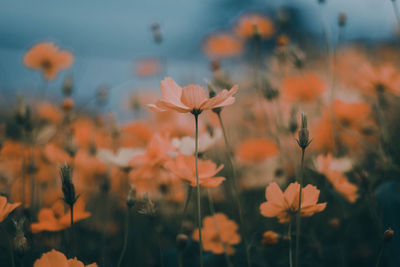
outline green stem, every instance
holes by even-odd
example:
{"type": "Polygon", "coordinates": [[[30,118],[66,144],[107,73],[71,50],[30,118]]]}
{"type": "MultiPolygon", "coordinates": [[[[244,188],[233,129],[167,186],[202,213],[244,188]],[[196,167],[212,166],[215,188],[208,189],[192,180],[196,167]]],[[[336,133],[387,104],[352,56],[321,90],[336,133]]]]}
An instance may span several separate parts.
{"type": "Polygon", "coordinates": [[[229,182],[238,210],[240,223],[241,227],[241,232],[245,248],[247,262],[247,266],[250,267],[252,266],[250,254],[250,247],[247,238],[247,226],[246,222],[243,217],[243,209],[242,209],[240,197],[237,183],[236,174],[232,158],[232,152],[227,136],[226,132],[220,112],[216,113],[218,114],[219,123],[221,127],[223,134],[227,152],[227,156],[229,164],[232,170],[232,179],[229,180],[229,182]]]}
{"type": "Polygon", "coordinates": [[[215,210],[212,196],[209,190],[207,190],[208,198],[209,208],[214,220],[214,224],[216,231],[218,235],[219,240],[221,243],[223,247],[225,257],[228,267],[233,267],[233,266],[230,260],[229,256],[227,252],[227,248],[225,243],[224,243],[222,239],[221,234],[218,223],[215,216],[215,210]]]}
{"type": "Polygon", "coordinates": [[[385,246],[384,242],[381,246],[378,256],[376,264],[376,267],[379,267],[381,262],[382,257],[384,252],[385,246]]]}
{"type": "Polygon", "coordinates": [[[198,114],[194,114],[195,118],[195,163],[196,181],[197,201],[197,217],[199,233],[199,250],[200,262],[200,266],[203,267],[203,256],[202,235],[202,226],[201,209],[200,188],[199,180],[198,167],[198,114]]]}
{"type": "Polygon", "coordinates": [[[71,252],[75,257],[74,244],[74,221],[73,212],[74,208],[73,210],[73,205],[71,205],[70,208],[70,220],[71,232],[70,230],[71,234],[71,252]]]}
{"type": "Polygon", "coordinates": [[[293,267],[293,263],[292,242],[292,219],[290,219],[288,229],[289,246],[289,263],[290,267],[293,267]]]}
{"type": "Polygon", "coordinates": [[[183,229],[183,222],[186,216],[187,212],[191,197],[192,192],[192,188],[189,184],[188,187],[187,194],[186,198],[182,215],[181,223],[179,233],[182,233],[183,229]]]}
{"type": "Polygon", "coordinates": [[[178,267],[183,267],[183,252],[179,250],[178,253],[178,267]]]}
{"type": "Polygon", "coordinates": [[[296,243],[295,260],[296,258],[295,265],[296,267],[299,266],[299,254],[300,244],[300,240],[301,212],[301,208],[302,192],[304,173],[304,160],[305,148],[302,148],[301,164],[300,183],[299,198],[298,205],[298,209],[296,217],[296,243]]]}
{"type": "Polygon", "coordinates": [[[122,250],[118,261],[118,265],[116,266],[120,267],[122,263],[124,256],[126,252],[128,241],[129,233],[130,215],[130,209],[128,206],[126,217],[125,226],[124,241],[122,250]]]}

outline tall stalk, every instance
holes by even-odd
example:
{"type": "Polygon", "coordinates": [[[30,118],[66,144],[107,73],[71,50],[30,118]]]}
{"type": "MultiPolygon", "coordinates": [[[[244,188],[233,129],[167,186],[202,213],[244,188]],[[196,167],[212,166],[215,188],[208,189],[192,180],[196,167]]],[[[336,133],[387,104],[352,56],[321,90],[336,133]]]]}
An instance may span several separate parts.
{"type": "Polygon", "coordinates": [[[196,181],[197,201],[197,221],[199,232],[199,246],[200,266],[203,267],[203,255],[202,236],[202,227],[201,208],[200,187],[199,181],[198,166],[198,119],[199,113],[195,112],[194,111],[195,121],[195,165],[196,181]]]}
{"type": "Polygon", "coordinates": [[[241,228],[241,232],[245,248],[247,263],[247,267],[251,267],[250,249],[249,244],[247,238],[247,225],[243,217],[243,212],[236,178],[236,173],[233,162],[232,157],[232,152],[227,136],[226,132],[221,115],[220,109],[216,114],[218,115],[219,123],[223,133],[227,154],[228,161],[230,165],[232,172],[232,179],[229,180],[229,184],[231,185],[231,190],[238,209],[239,217],[241,228]]]}
{"type": "Polygon", "coordinates": [[[288,229],[289,246],[289,263],[290,267],[293,267],[293,260],[292,243],[292,219],[290,219],[288,229]]]}
{"type": "Polygon", "coordinates": [[[301,228],[300,230],[301,222],[301,210],[302,190],[303,185],[304,167],[304,159],[305,149],[302,149],[301,164],[301,169],[299,182],[300,182],[299,198],[298,209],[296,217],[296,243],[295,260],[296,258],[295,265],[296,267],[299,266],[299,258],[300,240],[300,236],[301,228]]]}
{"type": "Polygon", "coordinates": [[[116,266],[120,267],[124,258],[124,256],[126,252],[128,241],[129,233],[130,215],[130,207],[128,207],[126,216],[125,225],[124,241],[120,256],[118,261],[118,265],[116,266]]]}

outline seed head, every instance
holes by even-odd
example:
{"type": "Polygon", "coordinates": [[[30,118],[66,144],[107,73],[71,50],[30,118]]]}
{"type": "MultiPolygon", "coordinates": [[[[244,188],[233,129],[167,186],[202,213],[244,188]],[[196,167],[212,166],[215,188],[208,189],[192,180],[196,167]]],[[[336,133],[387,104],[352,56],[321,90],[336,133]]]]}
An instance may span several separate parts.
{"type": "Polygon", "coordinates": [[[65,203],[71,207],[73,206],[78,198],[78,196],[76,196],[75,189],[74,185],[72,181],[72,174],[73,170],[72,166],[69,166],[66,164],[60,168],[60,174],[62,182],[62,191],[64,196],[63,199],[65,203]]]}

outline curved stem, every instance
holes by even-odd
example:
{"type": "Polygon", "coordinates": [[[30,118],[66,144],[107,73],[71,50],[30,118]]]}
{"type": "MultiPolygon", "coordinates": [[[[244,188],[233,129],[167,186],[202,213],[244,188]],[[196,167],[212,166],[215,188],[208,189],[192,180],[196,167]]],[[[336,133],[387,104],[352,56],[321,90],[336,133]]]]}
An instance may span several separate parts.
{"type": "Polygon", "coordinates": [[[292,219],[290,219],[288,229],[289,246],[289,263],[290,267],[293,267],[293,263],[292,242],[292,219]]]}
{"type": "Polygon", "coordinates": [[[216,113],[218,114],[219,123],[221,127],[223,134],[227,152],[227,156],[229,164],[232,170],[232,179],[229,179],[229,183],[234,197],[234,201],[235,201],[238,209],[239,217],[241,228],[241,233],[242,235],[245,248],[247,263],[248,267],[251,267],[250,248],[247,238],[247,225],[244,219],[243,214],[239,192],[236,177],[236,173],[233,162],[232,157],[232,152],[227,136],[220,112],[216,113]]]}
{"type": "Polygon", "coordinates": [[[118,261],[118,265],[116,266],[120,267],[122,263],[124,256],[126,252],[128,242],[129,232],[130,214],[130,208],[128,207],[126,216],[125,227],[124,241],[122,250],[118,261]]]}
{"type": "Polygon", "coordinates": [[[379,252],[376,264],[376,267],[379,267],[381,262],[382,257],[384,252],[385,246],[385,244],[382,244],[379,252]]]}
{"type": "Polygon", "coordinates": [[[299,258],[300,240],[300,236],[301,216],[301,207],[302,193],[304,170],[304,160],[305,148],[302,148],[301,164],[300,183],[299,198],[298,209],[296,217],[296,243],[295,260],[296,258],[295,265],[296,267],[299,266],[299,258]]]}
{"type": "Polygon", "coordinates": [[[200,188],[199,182],[198,165],[198,114],[194,114],[195,118],[195,163],[196,181],[197,201],[197,217],[199,233],[199,250],[200,262],[200,266],[203,267],[203,256],[202,235],[202,226],[201,209],[200,188]]]}

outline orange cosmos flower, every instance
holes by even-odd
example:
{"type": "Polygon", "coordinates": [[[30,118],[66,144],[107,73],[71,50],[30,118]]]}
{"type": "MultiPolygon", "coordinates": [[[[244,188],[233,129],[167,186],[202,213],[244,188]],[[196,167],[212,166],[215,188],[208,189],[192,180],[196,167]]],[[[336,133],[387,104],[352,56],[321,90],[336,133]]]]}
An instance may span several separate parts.
{"type": "MultiPolygon", "coordinates": [[[[202,244],[205,251],[210,251],[216,254],[220,254],[224,253],[224,246],[228,255],[234,254],[234,249],[232,246],[240,243],[241,239],[240,235],[237,233],[238,229],[238,225],[234,221],[229,219],[225,214],[216,212],[214,216],[208,216],[203,219],[202,236],[202,244]]],[[[197,241],[199,240],[199,231],[197,228],[193,233],[193,239],[197,241]]]]}
{"type": "Polygon", "coordinates": [[[38,114],[40,118],[46,121],[56,124],[58,124],[62,122],[62,114],[59,108],[49,103],[43,103],[45,104],[41,104],[38,108],[38,114]]]}
{"type": "Polygon", "coordinates": [[[89,265],[85,265],[80,261],[75,258],[73,259],[67,259],[65,255],[62,253],[53,249],[49,252],[42,254],[41,258],[35,261],[33,267],[86,267],[95,267],[99,266],[95,263],[89,265]]]}
{"type": "Polygon", "coordinates": [[[156,59],[145,59],[140,61],[139,61],[136,66],[136,74],[141,77],[145,77],[158,75],[161,71],[161,66],[160,62],[156,59]]]}
{"type": "MultiPolygon", "coordinates": [[[[267,201],[261,204],[260,207],[261,214],[266,217],[277,217],[281,223],[288,222],[294,216],[295,216],[298,210],[298,206],[300,186],[297,182],[290,184],[284,192],[283,192],[276,183],[271,183],[266,189],[266,197],[267,201]]],[[[302,189],[301,210],[301,216],[306,217],[311,216],[316,213],[324,210],[326,206],[326,203],[317,203],[320,191],[315,186],[307,185],[302,189]]]]}
{"type": "MultiPolygon", "coordinates": [[[[56,201],[51,208],[47,208],[41,209],[38,215],[38,223],[31,223],[31,229],[32,233],[38,233],[43,231],[47,231],[54,232],[63,230],[70,227],[70,209],[66,213],[64,203],[61,201],[56,201]]],[[[85,203],[82,197],[79,197],[74,206],[73,217],[75,223],[79,221],[87,218],[91,216],[90,212],[85,211],[85,203]]]]}
{"type": "Polygon", "coordinates": [[[243,45],[242,42],[231,35],[226,33],[220,33],[222,34],[211,35],[206,41],[204,47],[204,51],[208,57],[214,59],[227,58],[236,56],[242,53],[243,49],[243,45]]]}
{"type": "Polygon", "coordinates": [[[0,196],[0,222],[2,222],[9,214],[10,213],[19,206],[20,206],[20,203],[17,203],[11,204],[7,202],[7,198],[3,196],[0,196]]]}
{"type": "Polygon", "coordinates": [[[400,72],[393,64],[385,63],[380,65],[376,66],[369,64],[364,64],[361,68],[358,74],[359,79],[357,79],[356,86],[358,86],[361,91],[367,95],[371,96],[375,96],[380,93],[391,93],[395,95],[400,95],[400,72]]]}
{"type": "Polygon", "coordinates": [[[277,154],[278,152],[278,148],[276,144],[272,140],[265,138],[249,138],[241,143],[236,152],[238,156],[243,163],[259,163],[277,154]]]}
{"type": "Polygon", "coordinates": [[[204,110],[230,105],[234,103],[236,99],[232,96],[238,91],[238,86],[236,85],[229,90],[229,91],[225,89],[220,92],[214,97],[210,98],[202,86],[192,84],[182,88],[171,78],[167,76],[161,83],[162,99],[157,101],[155,104],[149,104],[148,107],[154,111],[161,112],[169,110],[177,111],[183,113],[192,112],[196,112],[198,113],[204,110]]]}
{"type": "Polygon", "coordinates": [[[251,14],[243,17],[239,20],[238,24],[235,29],[237,35],[242,38],[251,38],[256,34],[260,36],[264,39],[268,39],[274,34],[275,30],[274,26],[270,19],[266,17],[256,14],[251,14]]]}
{"type": "Polygon", "coordinates": [[[312,73],[307,73],[302,75],[289,76],[284,79],[282,83],[283,98],[288,102],[291,103],[298,101],[301,102],[310,102],[314,101],[327,89],[323,81],[316,75],[312,73]]]}
{"type": "Polygon", "coordinates": [[[357,200],[359,196],[357,192],[358,191],[358,187],[348,181],[348,180],[338,168],[337,160],[333,158],[331,154],[326,155],[328,156],[319,155],[317,159],[317,167],[320,172],[325,175],[328,180],[332,185],[345,199],[351,203],[353,203],[357,200]]]}
{"type": "MultiPolygon", "coordinates": [[[[180,178],[191,183],[189,184],[194,187],[197,185],[196,181],[195,158],[194,156],[190,156],[178,155],[175,159],[170,161],[165,164],[165,167],[174,174],[180,178]]],[[[213,177],[224,167],[221,165],[217,168],[216,164],[209,160],[198,160],[198,164],[199,184],[204,187],[213,188],[218,186],[226,179],[223,177],[213,177]]]]}
{"type": "Polygon", "coordinates": [[[35,69],[42,71],[45,79],[49,81],[55,78],[59,71],[68,68],[72,65],[74,58],[70,52],[66,51],[60,51],[59,48],[50,42],[48,43],[44,42],[36,45],[31,48],[25,55],[24,59],[24,63],[28,68],[35,69]]]}

